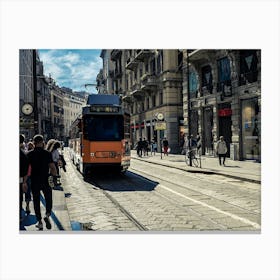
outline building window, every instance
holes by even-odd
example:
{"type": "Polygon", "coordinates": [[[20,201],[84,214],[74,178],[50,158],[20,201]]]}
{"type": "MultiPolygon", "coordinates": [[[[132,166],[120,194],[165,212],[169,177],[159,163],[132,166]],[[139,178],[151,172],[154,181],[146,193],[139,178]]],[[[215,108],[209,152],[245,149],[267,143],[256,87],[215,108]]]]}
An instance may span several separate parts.
{"type": "Polygon", "coordinates": [[[155,58],[153,58],[150,62],[150,74],[155,75],[155,69],[156,63],[155,62],[155,58]]]}
{"type": "Polygon", "coordinates": [[[159,103],[160,105],[163,104],[163,92],[160,92],[159,95],[159,103]]]}
{"type": "Polygon", "coordinates": [[[149,70],[148,67],[148,62],[146,62],[145,67],[145,71],[147,74],[149,70]]]}
{"type": "Polygon", "coordinates": [[[156,97],[155,93],[152,97],[152,107],[155,107],[156,105],[156,97]]]}
{"type": "Polygon", "coordinates": [[[143,113],[145,110],[145,103],[144,100],[141,104],[141,109],[143,113]]]}
{"type": "Polygon", "coordinates": [[[197,76],[195,72],[194,71],[190,71],[189,76],[189,86],[190,94],[190,98],[195,98],[197,97],[197,93],[198,85],[197,76]]]}
{"type": "Polygon", "coordinates": [[[157,74],[160,74],[161,72],[161,58],[160,53],[157,57],[157,74]]]}
{"type": "Polygon", "coordinates": [[[228,57],[224,57],[226,58],[219,59],[217,62],[218,72],[218,77],[217,92],[222,91],[228,95],[230,94],[231,96],[231,90],[230,92],[227,88],[231,86],[231,76],[230,61],[228,57]]]}
{"type": "Polygon", "coordinates": [[[212,76],[211,66],[209,65],[208,65],[202,68],[202,95],[212,94],[213,89],[212,80],[213,79],[212,76]]]}
{"type": "Polygon", "coordinates": [[[150,107],[150,99],[151,98],[147,97],[147,109],[151,108],[150,107]]]}
{"type": "Polygon", "coordinates": [[[240,52],[240,85],[242,85],[246,84],[246,81],[250,83],[257,81],[258,74],[257,67],[258,61],[257,57],[256,50],[243,50],[241,51],[240,52]]]}
{"type": "Polygon", "coordinates": [[[143,67],[141,63],[140,67],[140,71],[139,69],[140,73],[140,77],[144,76],[143,75],[143,67]]]}

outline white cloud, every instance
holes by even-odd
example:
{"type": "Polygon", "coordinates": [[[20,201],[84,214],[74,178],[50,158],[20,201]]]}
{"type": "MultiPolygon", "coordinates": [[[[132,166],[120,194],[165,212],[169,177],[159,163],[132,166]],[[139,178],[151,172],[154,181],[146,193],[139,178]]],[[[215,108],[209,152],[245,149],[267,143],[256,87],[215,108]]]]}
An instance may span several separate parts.
{"type": "Polygon", "coordinates": [[[102,67],[102,61],[99,57],[99,55],[92,55],[89,51],[85,52],[82,51],[77,53],[75,52],[64,50],[48,50],[50,51],[45,51],[40,54],[40,58],[43,62],[45,71],[45,75],[51,74],[51,75],[59,86],[63,86],[71,88],[74,90],[85,90],[84,85],[87,83],[96,83],[96,77],[102,67]]]}

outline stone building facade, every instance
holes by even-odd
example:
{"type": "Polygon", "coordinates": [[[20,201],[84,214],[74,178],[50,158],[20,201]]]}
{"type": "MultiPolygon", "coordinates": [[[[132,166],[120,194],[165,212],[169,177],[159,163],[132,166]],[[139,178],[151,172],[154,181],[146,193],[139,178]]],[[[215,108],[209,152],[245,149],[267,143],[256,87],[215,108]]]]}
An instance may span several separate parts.
{"type": "Polygon", "coordinates": [[[20,117],[19,115],[20,121],[20,133],[25,135],[26,139],[33,137],[34,129],[34,71],[36,71],[34,67],[34,54],[33,50],[29,49],[20,49],[19,52],[19,107],[20,117]],[[30,109],[25,112],[24,107],[26,104],[31,105],[30,109]]]}
{"type": "Polygon", "coordinates": [[[195,135],[200,134],[202,139],[202,153],[206,155],[213,155],[218,137],[223,135],[228,145],[228,156],[233,159],[242,160],[254,160],[261,161],[261,50],[183,50],[183,101],[185,133],[195,135]]]}
{"type": "Polygon", "coordinates": [[[145,138],[149,141],[155,139],[159,146],[162,138],[167,137],[171,150],[175,153],[179,152],[180,148],[181,137],[183,132],[183,109],[182,86],[182,52],[175,49],[168,50],[134,49],[113,49],[110,57],[114,64],[111,73],[111,77],[113,81],[113,93],[120,95],[122,99],[123,108],[131,114],[131,136],[132,146],[134,146],[140,138],[145,138]],[[157,117],[160,112],[163,117],[163,127],[158,125],[159,121],[157,117]]]}

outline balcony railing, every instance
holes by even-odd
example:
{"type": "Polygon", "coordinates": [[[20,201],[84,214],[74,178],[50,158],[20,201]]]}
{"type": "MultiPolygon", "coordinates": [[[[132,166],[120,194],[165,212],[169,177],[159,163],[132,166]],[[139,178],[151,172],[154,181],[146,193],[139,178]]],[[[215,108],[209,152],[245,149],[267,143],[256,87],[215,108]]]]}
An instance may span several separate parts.
{"type": "Polygon", "coordinates": [[[127,59],[126,68],[133,71],[137,68],[138,64],[138,62],[139,61],[135,60],[136,59],[132,56],[127,59]]]}
{"type": "Polygon", "coordinates": [[[155,75],[145,74],[145,75],[141,77],[141,89],[144,90],[149,90],[158,86],[158,81],[156,76],[155,75]]]}
{"type": "Polygon", "coordinates": [[[140,61],[144,61],[144,59],[149,57],[153,55],[154,55],[155,51],[154,50],[146,49],[141,49],[136,51],[136,55],[135,59],[140,61]]]}
{"type": "Polygon", "coordinates": [[[138,84],[134,84],[131,89],[131,94],[134,98],[138,99],[142,98],[145,94],[141,87],[141,84],[137,83],[138,84]]]}
{"type": "Polygon", "coordinates": [[[133,99],[133,97],[131,93],[127,93],[122,97],[122,101],[127,103],[131,103],[133,99]]]}

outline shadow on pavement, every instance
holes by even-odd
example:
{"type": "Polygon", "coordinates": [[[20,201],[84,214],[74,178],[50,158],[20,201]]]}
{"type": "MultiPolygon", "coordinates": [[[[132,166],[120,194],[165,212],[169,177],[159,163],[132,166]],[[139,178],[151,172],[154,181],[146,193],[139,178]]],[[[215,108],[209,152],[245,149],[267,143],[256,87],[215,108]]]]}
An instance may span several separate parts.
{"type": "Polygon", "coordinates": [[[101,189],[111,191],[117,192],[124,191],[153,191],[158,184],[158,182],[152,181],[144,177],[134,173],[128,170],[125,174],[120,174],[105,172],[101,172],[97,174],[92,174],[91,177],[86,179],[86,183],[87,182],[101,189]]]}
{"type": "Polygon", "coordinates": [[[24,227],[32,225],[37,223],[37,220],[35,215],[29,214],[31,215],[26,215],[23,220],[20,224],[20,230],[26,230],[26,228],[24,227]]]}

